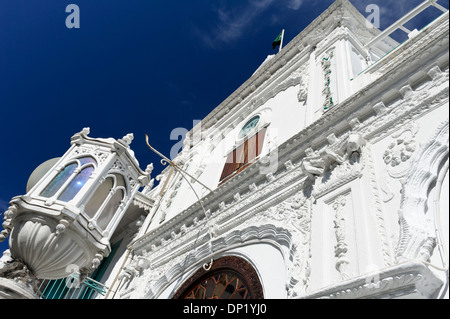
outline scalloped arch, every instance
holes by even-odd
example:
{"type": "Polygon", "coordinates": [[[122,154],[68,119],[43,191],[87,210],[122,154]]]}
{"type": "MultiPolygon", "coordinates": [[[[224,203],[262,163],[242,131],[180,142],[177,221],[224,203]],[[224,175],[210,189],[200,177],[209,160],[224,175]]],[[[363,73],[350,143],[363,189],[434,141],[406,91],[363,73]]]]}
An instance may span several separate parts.
{"type": "Polygon", "coordinates": [[[442,122],[434,133],[428,140],[420,152],[416,157],[404,182],[402,193],[402,199],[401,208],[399,212],[400,226],[400,239],[397,251],[397,257],[400,259],[416,259],[427,260],[430,256],[434,247],[435,236],[433,223],[431,216],[427,216],[428,206],[427,208],[428,193],[431,186],[436,180],[440,172],[443,163],[448,159],[449,153],[449,118],[442,122]]]}

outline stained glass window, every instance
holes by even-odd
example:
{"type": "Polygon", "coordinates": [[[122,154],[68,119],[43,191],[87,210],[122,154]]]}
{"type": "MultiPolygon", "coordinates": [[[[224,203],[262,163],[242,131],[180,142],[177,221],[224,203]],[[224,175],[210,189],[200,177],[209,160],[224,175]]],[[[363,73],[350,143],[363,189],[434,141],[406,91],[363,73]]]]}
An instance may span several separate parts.
{"type": "Polygon", "coordinates": [[[75,197],[75,196],[88,180],[94,170],[93,166],[88,166],[81,170],[76,176],[67,186],[64,191],[58,198],[59,200],[68,202],[69,201],[75,197]]]}
{"type": "Polygon", "coordinates": [[[65,167],[64,170],[59,173],[46,188],[42,191],[40,195],[47,198],[51,197],[56,194],[56,192],[60,189],[73,173],[77,167],[78,165],[77,166],[76,162],[65,167]]]}
{"type": "Polygon", "coordinates": [[[262,286],[256,271],[249,263],[240,257],[232,256],[225,256],[213,261],[210,271],[201,268],[185,281],[175,293],[173,296],[174,299],[260,299],[264,298],[262,286]]]}
{"type": "Polygon", "coordinates": [[[187,293],[184,299],[250,299],[252,297],[246,284],[242,277],[235,273],[230,271],[220,272],[210,276],[194,287],[187,293]]]}

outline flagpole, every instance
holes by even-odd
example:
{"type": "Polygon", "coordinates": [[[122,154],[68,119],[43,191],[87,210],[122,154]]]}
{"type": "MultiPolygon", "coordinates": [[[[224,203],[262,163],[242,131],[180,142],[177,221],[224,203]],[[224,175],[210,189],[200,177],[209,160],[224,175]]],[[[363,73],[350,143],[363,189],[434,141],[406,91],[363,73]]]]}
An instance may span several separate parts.
{"type": "Polygon", "coordinates": [[[283,45],[283,41],[284,35],[285,30],[283,28],[282,33],[281,40],[279,48],[279,53],[281,50],[283,45]]]}

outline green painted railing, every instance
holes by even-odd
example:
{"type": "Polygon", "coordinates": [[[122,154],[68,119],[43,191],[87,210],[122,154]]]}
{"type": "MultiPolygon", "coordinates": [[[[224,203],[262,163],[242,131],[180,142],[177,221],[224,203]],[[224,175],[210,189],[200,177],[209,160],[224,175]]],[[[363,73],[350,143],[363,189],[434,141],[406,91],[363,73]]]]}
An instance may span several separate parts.
{"type": "Polygon", "coordinates": [[[39,287],[39,297],[43,299],[94,299],[100,296],[105,296],[109,288],[87,276],[82,282],[78,273],[72,273],[69,277],[57,280],[43,280],[39,287]]]}

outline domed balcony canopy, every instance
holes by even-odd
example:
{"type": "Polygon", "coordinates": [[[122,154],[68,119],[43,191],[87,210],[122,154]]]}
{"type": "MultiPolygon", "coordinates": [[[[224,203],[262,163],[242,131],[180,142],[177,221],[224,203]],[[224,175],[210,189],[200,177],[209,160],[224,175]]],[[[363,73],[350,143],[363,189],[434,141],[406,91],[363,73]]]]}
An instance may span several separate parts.
{"type": "Polygon", "coordinates": [[[83,272],[88,272],[97,267],[103,257],[108,256],[111,250],[109,241],[139,189],[149,183],[152,165],[148,166],[146,171],[141,170],[132,150],[129,146],[134,136],[129,134],[119,140],[88,137],[89,127],[71,137],[71,147],[63,156],[43,163],[33,172],[28,182],[26,195],[14,197],[5,215],[3,226],[5,230],[0,236],[0,240],[10,234],[9,243],[12,258],[23,262],[37,278],[48,279],[57,279],[66,277],[71,273],[66,270],[74,265],[83,272]]]}

